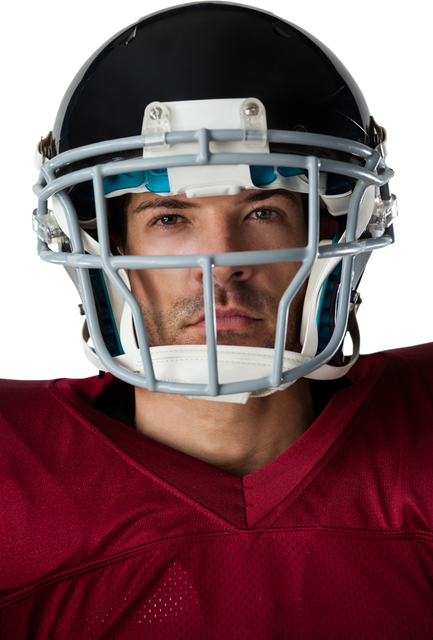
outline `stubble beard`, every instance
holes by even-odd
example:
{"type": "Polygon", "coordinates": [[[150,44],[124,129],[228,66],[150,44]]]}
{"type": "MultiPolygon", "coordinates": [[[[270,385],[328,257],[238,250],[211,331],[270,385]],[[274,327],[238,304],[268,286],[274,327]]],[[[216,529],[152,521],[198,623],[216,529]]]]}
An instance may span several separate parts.
{"type": "MultiPolygon", "coordinates": [[[[197,336],[187,329],[193,318],[197,318],[204,308],[204,300],[202,287],[192,296],[177,298],[168,311],[157,310],[146,300],[136,297],[141,308],[147,332],[150,347],[160,346],[194,344],[199,344],[197,336]]],[[[215,304],[222,308],[230,305],[235,306],[239,305],[250,312],[253,317],[259,317],[264,320],[260,333],[260,338],[253,339],[260,344],[249,344],[244,346],[275,348],[275,335],[278,307],[280,299],[269,292],[255,289],[245,283],[235,283],[226,289],[215,283],[215,304]]],[[[290,306],[287,334],[285,349],[289,351],[299,351],[299,340],[304,292],[303,287],[294,298],[290,306]]],[[[249,334],[231,330],[217,331],[217,345],[238,345],[249,334]]],[[[203,336],[202,345],[206,342],[203,336]]]]}

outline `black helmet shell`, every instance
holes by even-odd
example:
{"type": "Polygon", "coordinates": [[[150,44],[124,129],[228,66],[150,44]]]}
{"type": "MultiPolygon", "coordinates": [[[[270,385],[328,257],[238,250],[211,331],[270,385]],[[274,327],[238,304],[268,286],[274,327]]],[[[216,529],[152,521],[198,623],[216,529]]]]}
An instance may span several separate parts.
{"type": "Polygon", "coordinates": [[[232,4],[206,2],[175,7],[144,18],[118,34],[100,48],[81,69],[71,84],[61,104],[53,131],[51,155],[88,144],[140,134],[145,106],[153,101],[173,101],[257,97],[266,106],[268,129],[299,130],[342,137],[373,146],[369,135],[370,115],[366,103],[355,81],[334,54],[307,33],[271,14],[249,7],[232,4]]]}

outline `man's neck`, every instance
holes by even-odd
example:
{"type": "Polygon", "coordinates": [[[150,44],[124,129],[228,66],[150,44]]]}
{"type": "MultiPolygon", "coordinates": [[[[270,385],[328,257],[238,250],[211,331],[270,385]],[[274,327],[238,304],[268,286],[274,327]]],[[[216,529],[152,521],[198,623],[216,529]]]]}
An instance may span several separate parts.
{"type": "Polygon", "coordinates": [[[182,396],[154,393],[139,388],[135,389],[136,405],[135,426],[138,431],[158,441],[234,474],[244,476],[262,467],[285,451],[307,430],[314,420],[314,408],[308,380],[300,379],[287,389],[262,398],[251,398],[246,405],[202,400],[192,400],[182,396]]]}

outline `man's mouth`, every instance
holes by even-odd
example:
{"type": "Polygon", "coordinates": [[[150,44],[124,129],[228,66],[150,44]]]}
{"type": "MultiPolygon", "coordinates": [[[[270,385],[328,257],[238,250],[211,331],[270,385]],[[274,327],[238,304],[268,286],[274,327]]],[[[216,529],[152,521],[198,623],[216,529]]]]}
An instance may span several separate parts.
{"type": "MultiPolygon", "coordinates": [[[[254,317],[248,311],[238,308],[221,309],[216,308],[216,331],[233,330],[244,330],[250,328],[262,320],[254,317]]],[[[206,327],[204,313],[202,313],[196,322],[191,323],[189,326],[195,329],[205,329],[206,327]]]]}

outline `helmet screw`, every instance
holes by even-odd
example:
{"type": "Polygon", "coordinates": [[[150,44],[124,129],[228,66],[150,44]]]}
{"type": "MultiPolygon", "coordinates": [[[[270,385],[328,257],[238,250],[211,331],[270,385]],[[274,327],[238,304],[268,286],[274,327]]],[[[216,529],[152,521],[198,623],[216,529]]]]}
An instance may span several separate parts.
{"type": "Polygon", "coordinates": [[[77,303],[75,306],[75,312],[80,319],[81,320],[83,319],[86,314],[84,310],[83,303],[81,302],[77,302],[77,303]]]}
{"type": "Polygon", "coordinates": [[[154,120],[159,120],[161,117],[162,113],[162,109],[159,107],[156,107],[152,108],[149,114],[151,119],[154,120]]]}
{"type": "Polygon", "coordinates": [[[259,113],[260,109],[258,104],[251,102],[246,105],[245,110],[245,114],[248,116],[257,116],[259,113]]]}

